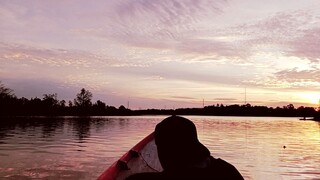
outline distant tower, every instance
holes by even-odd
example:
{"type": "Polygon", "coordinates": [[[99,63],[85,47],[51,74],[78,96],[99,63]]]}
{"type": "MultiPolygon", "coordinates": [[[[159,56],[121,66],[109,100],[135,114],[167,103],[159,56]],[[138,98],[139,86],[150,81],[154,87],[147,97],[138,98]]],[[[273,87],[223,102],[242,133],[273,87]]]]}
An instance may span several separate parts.
{"type": "Polygon", "coordinates": [[[130,107],[130,97],[128,97],[127,105],[127,109],[131,108],[130,107]]]}
{"type": "Polygon", "coordinates": [[[204,107],[204,98],[202,103],[203,105],[203,109],[204,107]]]}
{"type": "Polygon", "coordinates": [[[246,97],[247,99],[246,94],[246,89],[245,87],[244,100],[244,104],[246,105],[247,104],[246,97]]]}

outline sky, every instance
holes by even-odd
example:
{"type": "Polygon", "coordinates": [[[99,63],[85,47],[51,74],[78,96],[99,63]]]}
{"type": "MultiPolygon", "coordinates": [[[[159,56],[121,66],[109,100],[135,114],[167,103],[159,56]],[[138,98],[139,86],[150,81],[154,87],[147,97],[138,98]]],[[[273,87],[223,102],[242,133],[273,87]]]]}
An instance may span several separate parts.
{"type": "Polygon", "coordinates": [[[104,1],[68,0],[42,1],[1,0],[0,7],[0,81],[7,87],[13,89],[17,97],[41,97],[45,94],[57,93],[60,100],[73,100],[82,87],[93,93],[93,101],[100,100],[116,107],[123,105],[132,109],[159,108],[169,109],[173,108],[196,107],[219,104],[241,104],[262,105],[274,107],[292,104],[296,106],[318,106],[320,96],[320,0],[271,0],[267,2],[259,0],[113,0],[104,1]]]}

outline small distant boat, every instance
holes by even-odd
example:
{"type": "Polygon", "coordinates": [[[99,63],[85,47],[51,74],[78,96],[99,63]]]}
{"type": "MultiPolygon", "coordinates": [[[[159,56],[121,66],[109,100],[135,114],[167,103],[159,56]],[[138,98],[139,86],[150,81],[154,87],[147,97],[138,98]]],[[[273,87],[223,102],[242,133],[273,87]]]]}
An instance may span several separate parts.
{"type": "Polygon", "coordinates": [[[320,121],[320,116],[316,116],[312,117],[307,117],[309,118],[305,117],[298,119],[300,120],[309,120],[316,121],[320,121]]]}
{"type": "Polygon", "coordinates": [[[311,117],[304,117],[302,118],[298,119],[300,120],[313,120],[315,118],[311,117]]]}
{"type": "Polygon", "coordinates": [[[117,161],[115,162],[98,177],[98,180],[121,180],[133,174],[144,172],[158,172],[163,171],[158,157],[156,145],[154,139],[154,133],[152,133],[146,137],[142,140],[126,153],[117,161]]]}

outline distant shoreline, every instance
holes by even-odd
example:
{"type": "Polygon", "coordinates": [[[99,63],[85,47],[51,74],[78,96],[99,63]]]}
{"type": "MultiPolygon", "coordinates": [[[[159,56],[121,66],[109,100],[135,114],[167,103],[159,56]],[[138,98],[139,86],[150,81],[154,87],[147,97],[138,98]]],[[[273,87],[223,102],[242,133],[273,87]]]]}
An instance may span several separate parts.
{"type": "Polygon", "coordinates": [[[205,116],[212,117],[210,116],[223,117],[289,117],[300,118],[298,119],[304,121],[317,120],[313,118],[315,117],[309,116],[307,116],[304,120],[304,117],[300,116],[282,116],[262,115],[216,115],[198,114],[107,114],[103,115],[0,115],[0,117],[19,117],[17,118],[24,117],[29,117],[46,118],[50,117],[57,118],[62,117],[60,118],[70,117],[74,118],[75,117],[83,118],[84,117],[133,117],[138,116],[136,117],[145,116],[169,116],[173,115],[186,116],[202,116],[207,117],[205,116]]]}
{"type": "Polygon", "coordinates": [[[228,105],[220,104],[204,106],[203,108],[188,108],[166,109],[152,109],[132,110],[122,105],[118,107],[110,106],[99,100],[93,103],[92,101],[92,93],[86,89],[82,88],[73,101],[66,102],[65,100],[58,100],[57,94],[44,94],[42,99],[36,97],[29,99],[23,97],[19,98],[16,97],[11,89],[7,88],[0,83],[0,116],[59,116],[126,116],[161,115],[190,115],[213,116],[237,116],[260,117],[312,117],[315,119],[320,119],[320,107],[317,111],[314,107],[307,107],[301,106],[297,108],[292,104],[281,107],[254,106],[248,103],[239,105],[239,104],[228,105]]]}

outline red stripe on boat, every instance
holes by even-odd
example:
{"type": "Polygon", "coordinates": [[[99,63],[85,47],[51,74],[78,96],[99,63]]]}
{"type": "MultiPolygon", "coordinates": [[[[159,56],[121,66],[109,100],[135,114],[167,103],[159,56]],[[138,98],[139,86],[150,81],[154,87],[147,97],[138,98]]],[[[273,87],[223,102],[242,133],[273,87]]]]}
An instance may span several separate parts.
{"type": "Polygon", "coordinates": [[[120,166],[120,162],[124,162],[127,163],[133,158],[133,154],[129,152],[131,151],[140,152],[144,147],[147,144],[152,140],[154,139],[154,131],[142,140],[121,157],[119,160],[114,163],[98,177],[98,180],[115,180],[116,177],[119,172],[120,172],[121,168],[120,166]]]}

